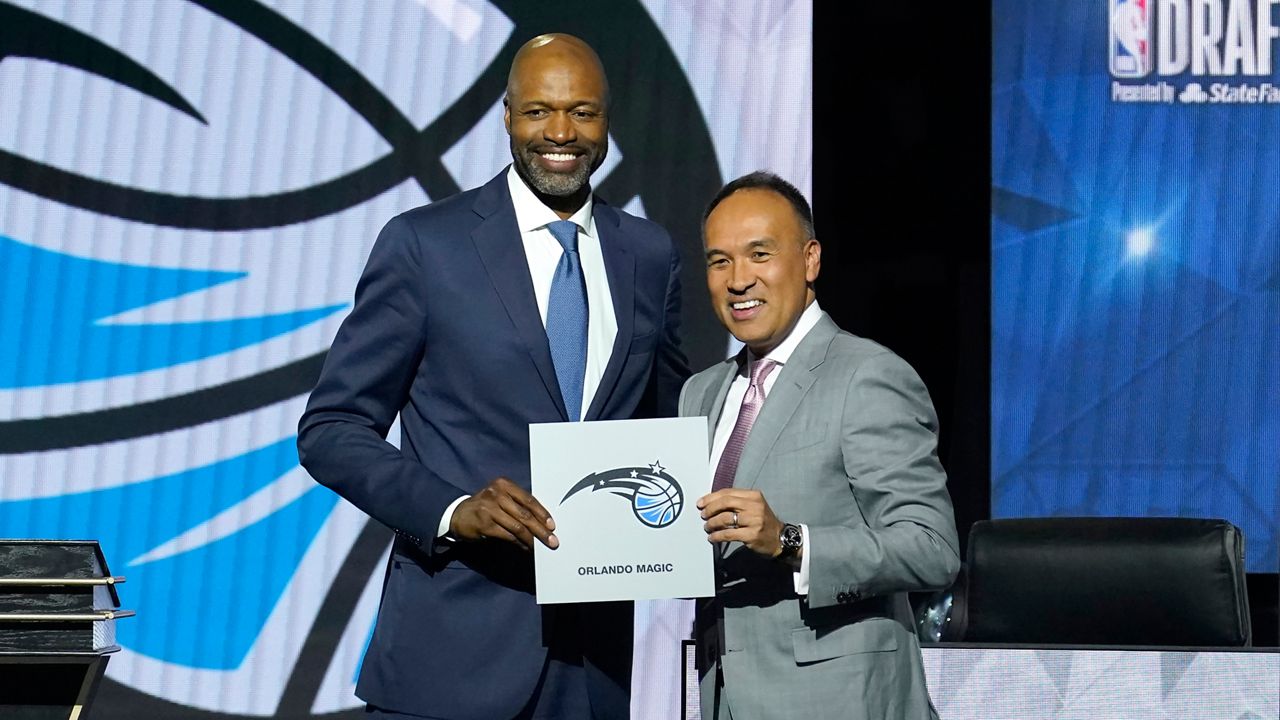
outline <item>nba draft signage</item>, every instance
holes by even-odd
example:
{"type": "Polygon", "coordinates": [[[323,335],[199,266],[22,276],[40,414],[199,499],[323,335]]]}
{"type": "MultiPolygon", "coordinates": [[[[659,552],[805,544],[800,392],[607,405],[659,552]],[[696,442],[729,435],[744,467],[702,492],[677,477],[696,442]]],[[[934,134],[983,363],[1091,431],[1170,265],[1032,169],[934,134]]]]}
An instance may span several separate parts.
{"type": "MultiPolygon", "coordinates": [[[[695,365],[704,366],[724,354],[725,339],[706,307],[698,224],[702,206],[725,179],[765,166],[809,189],[812,9],[808,2],[563,1],[400,0],[311,3],[303,0],[0,0],[0,169],[0,536],[99,539],[113,570],[129,577],[120,600],[139,615],[117,626],[121,650],[108,667],[95,718],[357,718],[363,714],[352,690],[376,613],[389,532],[307,477],[295,454],[296,422],[380,226],[397,213],[481,184],[502,171],[510,157],[500,106],[510,60],[524,40],[551,29],[582,35],[599,50],[613,85],[609,156],[593,183],[609,202],[666,225],[680,245],[684,266],[686,344],[695,365]]],[[[637,611],[636,716],[677,717],[683,607],[640,606],[637,611]]]]}
{"type": "Polygon", "coordinates": [[[1280,86],[1273,81],[1257,81],[1272,76],[1280,30],[1274,10],[1278,0],[1110,0],[1108,58],[1113,102],[1199,103],[1280,103],[1280,86]],[[1205,77],[1215,78],[1214,82],[1199,80],[1205,77]],[[1179,82],[1185,78],[1196,78],[1188,82],[1179,82]]]}
{"type": "Polygon", "coordinates": [[[1108,0],[1033,5],[1019,0],[997,0],[993,7],[992,166],[992,511],[994,516],[1164,516],[1224,518],[1243,530],[1247,571],[1274,574],[1280,567],[1280,325],[1280,111],[1279,96],[1280,4],[1271,0],[1108,0]]]}

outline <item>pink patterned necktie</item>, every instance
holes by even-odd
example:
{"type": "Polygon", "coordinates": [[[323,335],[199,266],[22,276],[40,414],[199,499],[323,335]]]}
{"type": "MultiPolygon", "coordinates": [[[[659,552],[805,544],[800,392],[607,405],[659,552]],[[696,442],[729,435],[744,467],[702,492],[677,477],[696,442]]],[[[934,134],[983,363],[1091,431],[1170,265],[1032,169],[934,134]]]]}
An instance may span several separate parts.
{"type": "Polygon", "coordinates": [[[765,399],[764,382],[777,363],[770,360],[759,360],[751,364],[749,386],[744,396],[736,422],[722,454],[715,472],[712,488],[712,492],[732,487],[743,448],[756,417],[765,399]]]}

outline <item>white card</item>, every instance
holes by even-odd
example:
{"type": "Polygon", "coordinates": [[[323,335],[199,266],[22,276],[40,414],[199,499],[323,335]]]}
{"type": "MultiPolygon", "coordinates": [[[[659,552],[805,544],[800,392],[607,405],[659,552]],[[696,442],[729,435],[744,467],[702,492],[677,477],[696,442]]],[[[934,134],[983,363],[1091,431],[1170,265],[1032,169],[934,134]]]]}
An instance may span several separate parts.
{"type": "Polygon", "coordinates": [[[560,547],[553,551],[536,542],[534,548],[537,600],[539,604],[701,597],[714,595],[713,547],[707,540],[696,501],[711,490],[706,417],[682,418],[537,424],[530,426],[532,493],[554,517],[560,547]]]}

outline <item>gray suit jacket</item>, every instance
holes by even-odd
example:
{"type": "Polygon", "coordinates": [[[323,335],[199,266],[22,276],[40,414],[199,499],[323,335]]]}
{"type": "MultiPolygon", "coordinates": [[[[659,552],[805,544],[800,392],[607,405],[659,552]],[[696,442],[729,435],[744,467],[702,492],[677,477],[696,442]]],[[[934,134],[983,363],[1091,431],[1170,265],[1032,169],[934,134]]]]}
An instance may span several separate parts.
{"type": "MultiPolygon", "coordinates": [[[[791,568],[730,542],[718,560],[717,597],[699,603],[696,630],[704,718],[726,718],[728,705],[734,720],[850,718],[917,720],[936,716],[928,698],[907,592],[945,587],[952,581],[960,565],[953,510],[936,450],[937,420],[926,389],[911,367],[884,347],[841,331],[825,313],[779,372],[743,450],[734,487],[759,489],[780,520],[809,525],[809,595],[796,596],[791,568]],[[715,680],[722,671],[723,687],[715,680]]],[[[708,417],[711,435],[742,357],[727,360],[692,377],[681,392],[680,415],[708,417]]]]}

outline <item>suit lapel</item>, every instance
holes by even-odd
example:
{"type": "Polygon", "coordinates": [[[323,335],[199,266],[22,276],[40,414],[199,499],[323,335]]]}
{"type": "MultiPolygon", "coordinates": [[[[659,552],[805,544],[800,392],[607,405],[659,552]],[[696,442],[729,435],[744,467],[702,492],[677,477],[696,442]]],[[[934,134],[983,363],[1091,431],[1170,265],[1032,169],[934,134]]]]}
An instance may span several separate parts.
{"type": "Polygon", "coordinates": [[[616,385],[629,354],[630,344],[634,333],[635,261],[622,236],[616,211],[604,204],[598,197],[593,200],[593,219],[599,239],[616,320],[617,330],[611,353],[592,402],[585,416],[585,420],[596,420],[601,416],[616,385]]]}
{"type": "Polygon", "coordinates": [[[825,359],[828,349],[838,330],[837,325],[825,314],[803,339],[781,370],[777,380],[768,394],[752,428],[741,455],[733,487],[748,489],[756,486],[760,470],[782,431],[792,419],[805,395],[816,379],[814,371],[825,359]]]}
{"type": "Polygon", "coordinates": [[[482,188],[472,209],[484,219],[473,231],[471,236],[488,276],[514,327],[517,335],[528,352],[549,394],[563,418],[568,418],[551,357],[546,332],[539,313],[532,282],[504,171],[482,188]]]}
{"type": "MultiPolygon", "coordinates": [[[[709,391],[702,400],[701,407],[702,413],[709,419],[708,426],[708,446],[709,450],[713,447],[717,423],[724,406],[730,386],[741,370],[742,363],[745,362],[745,348],[739,355],[725,362],[721,370],[721,377],[709,386],[709,391]]],[[[713,476],[716,468],[712,468],[713,476]]]]}

